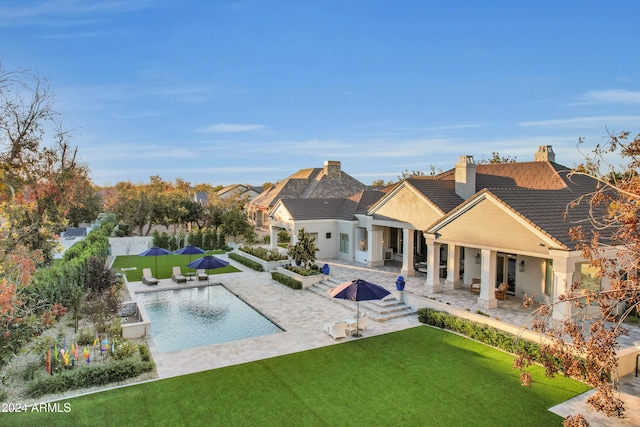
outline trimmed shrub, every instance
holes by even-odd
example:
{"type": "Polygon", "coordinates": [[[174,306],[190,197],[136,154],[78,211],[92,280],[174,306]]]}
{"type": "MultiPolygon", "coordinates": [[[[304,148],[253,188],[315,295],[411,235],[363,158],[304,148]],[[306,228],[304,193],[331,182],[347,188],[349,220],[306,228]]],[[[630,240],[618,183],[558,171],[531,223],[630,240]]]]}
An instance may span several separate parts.
{"type": "Polygon", "coordinates": [[[518,347],[523,349],[525,353],[532,356],[533,360],[540,361],[540,345],[531,341],[520,339],[514,335],[496,328],[480,323],[458,317],[448,313],[427,308],[421,308],[417,310],[419,322],[436,327],[453,331],[470,338],[505,351],[511,353],[515,353],[518,347]]]}
{"type": "Polygon", "coordinates": [[[64,371],[58,374],[52,375],[43,375],[29,383],[26,390],[26,395],[30,397],[35,398],[48,394],[64,392],[64,391],[96,386],[100,386],[134,377],[146,372],[153,370],[155,366],[153,362],[146,362],[136,358],[130,358],[123,360],[113,360],[108,362],[92,365],[85,366],[72,370],[64,371]]]}
{"type": "Polygon", "coordinates": [[[302,289],[302,282],[299,281],[291,277],[278,272],[271,272],[272,279],[281,283],[293,289],[297,290],[302,289]]]}
{"type": "Polygon", "coordinates": [[[236,261],[254,270],[259,272],[263,272],[264,270],[261,264],[259,264],[259,263],[249,259],[241,256],[235,253],[229,253],[228,256],[235,261],[236,261]]]}
{"type": "Polygon", "coordinates": [[[307,268],[299,267],[291,265],[284,265],[283,268],[293,272],[302,276],[308,276],[317,275],[321,274],[320,268],[316,264],[312,264],[307,268]]]}
{"type": "Polygon", "coordinates": [[[152,360],[151,355],[151,353],[149,349],[146,345],[138,345],[138,350],[141,360],[145,362],[148,362],[152,360]]]}

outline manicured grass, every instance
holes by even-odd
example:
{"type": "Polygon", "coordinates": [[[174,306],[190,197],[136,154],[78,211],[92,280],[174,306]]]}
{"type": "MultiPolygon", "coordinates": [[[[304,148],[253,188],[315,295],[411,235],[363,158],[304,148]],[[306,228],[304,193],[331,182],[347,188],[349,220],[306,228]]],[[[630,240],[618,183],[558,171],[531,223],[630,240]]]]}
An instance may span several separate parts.
{"type": "MultiPolygon", "coordinates": [[[[120,272],[126,275],[128,281],[141,281],[143,268],[150,268],[155,277],[159,279],[171,278],[173,266],[180,266],[183,274],[196,271],[192,270],[186,265],[191,261],[195,260],[205,255],[223,254],[223,251],[207,251],[207,254],[197,255],[174,255],[174,254],[156,257],[150,256],[143,257],[138,255],[118,256],[114,261],[112,267],[116,272],[120,272]],[[128,270],[122,271],[121,268],[126,268],[136,267],[136,270],[128,270]],[[156,258],[157,260],[157,269],[158,271],[156,276],[156,258]]],[[[208,274],[218,274],[236,272],[241,271],[230,265],[229,266],[217,269],[208,270],[208,274]]]]}
{"type": "Polygon", "coordinates": [[[265,360],[118,389],[68,400],[71,411],[67,413],[39,413],[3,414],[3,425],[97,425],[104,424],[156,426],[162,425],[287,426],[341,426],[346,425],[403,426],[559,426],[562,419],[546,409],[589,389],[584,384],[565,378],[547,379],[541,369],[533,369],[533,387],[520,386],[518,372],[512,369],[512,356],[459,336],[425,326],[403,331],[265,360]]]}

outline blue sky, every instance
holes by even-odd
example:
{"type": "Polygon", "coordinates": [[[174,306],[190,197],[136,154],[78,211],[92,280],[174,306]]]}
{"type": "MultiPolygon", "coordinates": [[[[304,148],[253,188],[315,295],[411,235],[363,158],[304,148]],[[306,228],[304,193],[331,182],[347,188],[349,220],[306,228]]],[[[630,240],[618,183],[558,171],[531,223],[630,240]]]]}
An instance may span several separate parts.
{"type": "Polygon", "coordinates": [[[405,170],[451,169],[460,155],[489,158],[493,150],[525,162],[531,160],[539,145],[553,145],[557,162],[570,167],[584,160],[577,148],[578,137],[585,138],[584,151],[606,140],[607,130],[640,133],[640,60],[638,56],[640,3],[636,1],[342,1],[4,0],[0,4],[0,59],[5,70],[28,69],[50,78],[64,126],[73,131],[80,158],[88,163],[97,184],[114,184],[119,181],[146,182],[152,174],[172,181],[179,177],[194,184],[261,183],[283,179],[301,168],[322,167],[325,160],[341,160],[343,170],[368,185],[377,179],[394,180],[405,170]]]}

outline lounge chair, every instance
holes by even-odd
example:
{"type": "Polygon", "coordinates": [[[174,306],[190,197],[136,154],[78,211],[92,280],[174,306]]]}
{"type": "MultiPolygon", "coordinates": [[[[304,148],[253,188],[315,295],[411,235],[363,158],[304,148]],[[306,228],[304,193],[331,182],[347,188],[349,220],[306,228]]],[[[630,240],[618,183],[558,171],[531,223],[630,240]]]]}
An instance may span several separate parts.
{"type": "Polygon", "coordinates": [[[497,289],[495,290],[495,294],[496,298],[500,298],[501,299],[506,300],[507,294],[508,288],[509,290],[509,285],[506,283],[501,283],[497,289]]]}
{"type": "Polygon", "coordinates": [[[187,278],[183,275],[182,274],[179,266],[175,266],[173,267],[172,280],[178,283],[182,283],[187,281],[187,278]]]}
{"type": "Polygon", "coordinates": [[[150,268],[143,268],[143,271],[142,282],[147,285],[157,285],[159,281],[155,278],[154,278],[150,268]]]}
{"type": "Polygon", "coordinates": [[[358,330],[365,330],[366,328],[367,321],[369,317],[369,314],[370,313],[366,312],[361,314],[359,319],[353,319],[352,321],[352,325],[355,330],[356,324],[357,320],[357,324],[358,330]]]}
{"type": "Polygon", "coordinates": [[[197,279],[200,280],[208,280],[208,275],[204,269],[198,269],[196,275],[197,273],[197,279]]]}
{"type": "Polygon", "coordinates": [[[347,338],[346,329],[347,331],[348,324],[345,320],[333,323],[325,323],[324,327],[324,331],[331,336],[336,340],[339,338],[347,338]]]}
{"type": "Polygon", "coordinates": [[[481,280],[478,278],[473,278],[470,287],[470,293],[480,294],[480,288],[481,280]]]}

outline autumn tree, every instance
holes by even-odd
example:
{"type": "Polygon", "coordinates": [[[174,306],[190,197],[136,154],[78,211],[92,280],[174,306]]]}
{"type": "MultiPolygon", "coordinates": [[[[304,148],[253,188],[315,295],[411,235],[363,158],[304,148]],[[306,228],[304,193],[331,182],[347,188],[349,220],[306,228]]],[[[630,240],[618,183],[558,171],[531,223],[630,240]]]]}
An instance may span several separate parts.
{"type": "MultiPolygon", "coordinates": [[[[584,224],[571,229],[571,236],[582,256],[595,269],[603,287],[599,290],[579,290],[580,283],[570,284],[568,291],[553,304],[541,305],[535,312],[531,326],[545,337],[540,352],[548,376],[552,376],[560,372],[582,380],[597,391],[587,400],[591,407],[612,417],[623,417],[624,407],[616,389],[618,337],[627,332],[623,324],[629,316],[637,316],[640,299],[640,284],[638,273],[640,258],[640,231],[638,227],[638,207],[640,203],[640,135],[633,137],[628,131],[612,135],[606,144],[596,146],[586,163],[589,167],[575,168],[569,176],[585,175],[597,180],[598,185],[594,191],[575,200],[568,209],[580,204],[588,204],[590,213],[584,224]],[[571,317],[559,322],[551,319],[554,304],[571,304],[572,312],[571,317]],[[587,315],[586,309],[598,307],[599,316],[587,315]],[[620,159],[627,162],[625,167],[617,166],[620,159]]],[[[531,357],[521,352],[514,363],[521,371],[521,378],[524,384],[532,382],[527,368],[533,361],[531,357]]],[[[586,426],[585,418],[578,414],[565,419],[565,426],[586,426]]],[[[524,303],[530,306],[533,297],[527,296],[524,303]]]]}
{"type": "Polygon", "coordinates": [[[500,164],[513,163],[517,162],[516,157],[505,156],[501,156],[499,152],[492,152],[492,156],[486,160],[482,155],[481,159],[476,161],[477,164],[500,164]]]}

